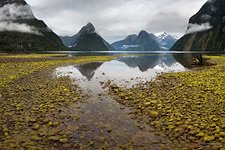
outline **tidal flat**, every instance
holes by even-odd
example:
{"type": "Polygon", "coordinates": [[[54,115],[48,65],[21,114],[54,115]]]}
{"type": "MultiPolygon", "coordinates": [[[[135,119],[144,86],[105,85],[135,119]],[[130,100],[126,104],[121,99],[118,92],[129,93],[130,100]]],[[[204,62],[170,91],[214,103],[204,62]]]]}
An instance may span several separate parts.
{"type": "MultiPolygon", "coordinates": [[[[93,56],[65,57],[65,55],[41,55],[34,54],[30,55],[0,55],[0,147],[3,149],[191,149],[195,148],[208,149],[222,149],[225,145],[225,94],[224,90],[225,74],[225,56],[206,56],[204,57],[208,65],[190,69],[186,69],[178,63],[170,63],[175,60],[169,58],[170,65],[164,66],[157,65],[145,67],[141,66],[139,60],[135,59],[141,71],[146,71],[149,67],[157,70],[154,75],[154,80],[147,78],[143,80],[130,76],[124,80],[120,79],[115,82],[109,80],[106,68],[108,68],[111,62],[117,65],[122,65],[114,60],[122,56],[93,56]],[[76,69],[80,71],[80,77],[73,75],[77,75],[76,69]],[[168,73],[163,72],[161,68],[166,68],[168,73]],[[67,69],[68,72],[62,72],[61,69],[67,69]],[[135,83],[128,86],[129,82],[135,83]]],[[[122,68],[114,76],[125,71],[132,75],[132,70],[122,68]]],[[[127,62],[127,58],[119,58],[119,62],[127,62]]],[[[128,64],[133,67],[136,64],[128,64]]],[[[133,73],[137,76],[141,75],[133,73]]]]}
{"type": "Polygon", "coordinates": [[[150,126],[159,131],[163,132],[172,142],[177,148],[192,149],[224,149],[225,145],[225,90],[224,92],[225,84],[225,56],[205,56],[205,58],[210,65],[211,66],[204,66],[200,68],[196,68],[187,72],[171,73],[164,74],[158,77],[154,81],[141,84],[134,88],[129,89],[125,89],[112,84],[109,84],[111,91],[118,102],[132,109],[132,113],[139,119],[146,122],[150,126]]]}

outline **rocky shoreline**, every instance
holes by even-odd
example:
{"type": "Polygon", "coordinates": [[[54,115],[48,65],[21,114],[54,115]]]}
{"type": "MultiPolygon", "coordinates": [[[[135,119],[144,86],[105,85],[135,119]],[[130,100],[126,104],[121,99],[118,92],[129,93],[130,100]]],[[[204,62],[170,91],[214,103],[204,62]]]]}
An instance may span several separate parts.
{"type": "Polygon", "coordinates": [[[214,149],[223,148],[225,143],[225,113],[224,102],[225,62],[225,56],[205,56],[206,66],[196,68],[187,72],[161,74],[155,81],[142,83],[131,88],[123,88],[109,82],[102,83],[103,93],[97,94],[93,96],[84,93],[74,81],[68,77],[54,77],[53,71],[56,67],[93,62],[102,62],[112,60],[115,56],[68,57],[52,55],[27,55],[5,56],[0,56],[0,119],[0,147],[4,149],[115,149],[131,149],[139,148],[146,149],[150,148],[167,149],[191,148],[214,149]]]}
{"type": "Polygon", "coordinates": [[[193,149],[197,148],[208,149],[214,149],[223,148],[225,145],[225,109],[224,92],[225,60],[225,56],[206,56],[207,64],[212,64],[209,66],[205,66],[200,68],[196,68],[191,71],[178,73],[170,73],[159,76],[155,81],[142,84],[130,89],[125,89],[112,84],[108,83],[111,92],[117,101],[133,110],[132,114],[138,119],[145,122],[156,130],[161,131],[170,139],[175,147],[180,148],[193,149]]]}

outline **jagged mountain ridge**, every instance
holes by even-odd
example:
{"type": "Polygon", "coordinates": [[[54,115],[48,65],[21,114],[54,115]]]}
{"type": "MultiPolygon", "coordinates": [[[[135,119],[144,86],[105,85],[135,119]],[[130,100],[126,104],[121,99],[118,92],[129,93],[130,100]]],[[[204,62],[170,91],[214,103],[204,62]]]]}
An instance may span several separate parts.
{"type": "Polygon", "coordinates": [[[143,30],[137,35],[131,35],[126,38],[123,40],[115,42],[111,44],[116,50],[136,51],[155,51],[160,50],[160,47],[158,43],[157,42],[156,38],[154,34],[150,34],[147,32],[143,30]]]}
{"type": "Polygon", "coordinates": [[[169,50],[176,42],[178,39],[178,37],[177,36],[173,36],[168,34],[165,32],[162,33],[157,36],[157,39],[161,47],[161,49],[169,50]]]}
{"type": "Polygon", "coordinates": [[[1,51],[33,51],[60,50],[64,50],[65,48],[62,43],[59,37],[51,30],[50,30],[44,22],[35,18],[31,9],[29,5],[23,0],[1,0],[0,3],[0,43],[1,51]]]}
{"type": "Polygon", "coordinates": [[[66,46],[70,47],[75,50],[84,51],[112,51],[115,49],[108,43],[97,33],[95,28],[92,23],[88,23],[86,26],[82,27],[80,31],[75,35],[71,37],[61,37],[61,39],[66,46]]]}
{"type": "Polygon", "coordinates": [[[132,51],[133,50],[140,51],[138,50],[147,51],[155,51],[166,50],[170,49],[177,40],[177,37],[169,35],[166,33],[165,32],[157,36],[153,34],[150,34],[144,30],[140,32],[139,35],[134,35],[136,34],[130,35],[126,38],[120,41],[115,42],[111,44],[115,49],[120,50],[132,51]]]}
{"type": "Polygon", "coordinates": [[[225,51],[225,0],[208,0],[196,14],[190,18],[188,27],[185,35],[175,43],[175,45],[171,48],[172,52],[176,50],[181,51],[225,51]]]}

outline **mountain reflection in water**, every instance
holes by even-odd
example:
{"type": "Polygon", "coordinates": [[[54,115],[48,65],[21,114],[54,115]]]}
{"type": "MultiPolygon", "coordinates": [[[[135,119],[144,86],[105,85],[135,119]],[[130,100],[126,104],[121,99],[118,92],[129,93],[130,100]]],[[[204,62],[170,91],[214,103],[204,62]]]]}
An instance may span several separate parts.
{"type": "Polygon", "coordinates": [[[59,76],[68,76],[79,82],[87,87],[87,85],[94,85],[100,82],[105,82],[110,81],[120,86],[130,87],[141,82],[151,81],[158,75],[162,73],[175,72],[182,72],[187,70],[191,65],[192,54],[184,54],[180,55],[164,54],[166,55],[159,54],[161,55],[139,56],[127,56],[121,57],[116,60],[105,62],[95,62],[81,65],[73,66],[60,67],[56,69],[56,74],[59,78],[59,76]]]}
{"type": "Polygon", "coordinates": [[[92,62],[94,63],[83,64],[76,67],[80,72],[83,76],[84,76],[90,81],[94,76],[95,72],[103,63],[96,62],[92,62]]]}

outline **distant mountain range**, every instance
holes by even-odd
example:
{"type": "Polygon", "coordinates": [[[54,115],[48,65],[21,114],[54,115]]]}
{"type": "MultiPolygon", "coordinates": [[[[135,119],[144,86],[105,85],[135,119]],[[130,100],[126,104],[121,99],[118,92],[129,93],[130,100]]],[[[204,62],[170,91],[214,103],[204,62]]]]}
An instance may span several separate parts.
{"type": "Polygon", "coordinates": [[[157,51],[166,50],[170,49],[177,40],[178,38],[174,36],[169,35],[166,33],[165,32],[160,34],[157,36],[153,34],[149,34],[149,33],[145,31],[141,31],[138,35],[132,34],[134,35],[130,35],[126,38],[120,41],[115,42],[111,44],[116,50],[119,50],[124,51],[122,50],[129,51],[157,51]]]}
{"type": "Polygon", "coordinates": [[[78,33],[71,37],[66,36],[64,37],[60,37],[62,41],[64,44],[65,45],[73,49],[73,50],[86,51],[113,51],[114,49],[111,45],[104,40],[96,31],[94,25],[90,23],[89,22],[86,26],[82,27],[82,28],[78,33]]]}
{"type": "Polygon", "coordinates": [[[43,50],[43,51],[50,50],[62,50],[66,49],[62,43],[59,37],[50,29],[47,26],[43,21],[36,19],[29,5],[23,0],[1,0],[0,3],[0,45],[1,51],[31,51],[38,50],[36,51],[43,50]]]}
{"type": "Polygon", "coordinates": [[[200,51],[198,50],[207,51],[225,51],[225,0],[208,0],[203,6],[195,15],[190,18],[188,27],[186,33],[182,38],[177,41],[175,45],[171,48],[171,50],[176,51],[200,51]]]}
{"type": "Polygon", "coordinates": [[[97,51],[95,50],[110,51],[118,50],[125,51],[155,51],[166,50],[170,49],[177,40],[178,38],[174,36],[169,35],[165,32],[160,34],[157,36],[153,35],[155,34],[150,34],[145,31],[141,31],[138,36],[134,34],[129,36],[123,40],[116,42],[112,43],[111,45],[104,40],[100,35],[96,33],[94,26],[90,23],[89,23],[81,29],[78,33],[73,36],[62,36],[60,37],[65,46],[69,47],[75,50],[87,50],[91,51],[92,50],[97,51]]]}

